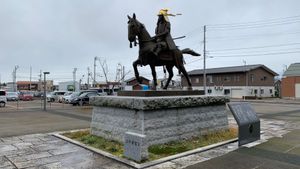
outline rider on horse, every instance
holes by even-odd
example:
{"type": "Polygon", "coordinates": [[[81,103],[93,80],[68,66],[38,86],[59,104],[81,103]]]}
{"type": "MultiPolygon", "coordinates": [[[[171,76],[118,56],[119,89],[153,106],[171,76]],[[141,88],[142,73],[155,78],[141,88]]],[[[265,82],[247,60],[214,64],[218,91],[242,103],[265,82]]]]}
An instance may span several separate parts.
{"type": "Polygon", "coordinates": [[[169,50],[173,50],[177,49],[177,48],[172,38],[170,33],[171,29],[171,25],[169,21],[168,16],[176,16],[172,14],[168,14],[168,9],[161,9],[159,12],[158,16],[158,20],[157,25],[155,32],[155,37],[154,37],[157,43],[156,47],[153,49],[153,53],[157,56],[158,56],[159,52],[169,49],[169,50]]]}

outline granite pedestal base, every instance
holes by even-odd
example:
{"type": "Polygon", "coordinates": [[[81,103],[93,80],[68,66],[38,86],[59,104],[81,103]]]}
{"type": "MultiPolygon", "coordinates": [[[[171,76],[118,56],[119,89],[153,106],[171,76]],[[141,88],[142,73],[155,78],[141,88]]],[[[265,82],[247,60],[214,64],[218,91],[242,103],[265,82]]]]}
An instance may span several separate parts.
{"type": "Polygon", "coordinates": [[[172,141],[185,139],[224,129],[228,129],[228,122],[225,103],[229,101],[228,97],[216,96],[179,96],[157,97],[134,97],[112,96],[103,96],[101,97],[93,97],[90,102],[94,106],[91,127],[91,134],[109,139],[116,140],[120,142],[124,142],[124,136],[126,132],[131,132],[145,135],[146,137],[147,146],[155,144],[166,143],[172,141]]]}

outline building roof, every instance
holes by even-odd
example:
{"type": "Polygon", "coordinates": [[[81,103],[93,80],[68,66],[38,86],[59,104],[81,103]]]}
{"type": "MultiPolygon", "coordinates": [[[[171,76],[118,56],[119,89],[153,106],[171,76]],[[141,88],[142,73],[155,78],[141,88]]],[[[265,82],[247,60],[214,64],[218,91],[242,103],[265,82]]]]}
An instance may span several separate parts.
{"type": "MultiPolygon", "coordinates": [[[[236,66],[228,67],[212,68],[206,69],[206,74],[211,74],[228,73],[245,72],[247,72],[254,69],[260,68],[260,67],[264,69],[275,76],[278,76],[278,74],[267,67],[261,64],[258,64],[254,65],[250,65],[236,66]]],[[[199,75],[203,74],[203,69],[197,69],[188,72],[189,75],[199,75]]]]}
{"type": "MultiPolygon", "coordinates": [[[[136,77],[131,77],[133,78],[130,78],[124,81],[126,82],[130,82],[136,79],[136,77]]],[[[151,81],[150,80],[142,76],[139,77],[147,81],[151,81]]]]}
{"type": "Polygon", "coordinates": [[[26,85],[33,84],[37,84],[40,82],[36,81],[30,81],[32,82],[28,81],[17,81],[16,84],[21,85],[26,85]]]}
{"type": "Polygon", "coordinates": [[[293,65],[292,63],[284,73],[283,76],[300,76],[300,63],[293,63],[293,65]]]}

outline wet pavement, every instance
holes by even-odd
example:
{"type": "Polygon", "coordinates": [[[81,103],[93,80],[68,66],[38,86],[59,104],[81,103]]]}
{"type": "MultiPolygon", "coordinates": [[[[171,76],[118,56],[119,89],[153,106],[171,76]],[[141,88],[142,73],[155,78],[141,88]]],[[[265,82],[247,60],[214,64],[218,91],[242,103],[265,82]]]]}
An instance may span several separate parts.
{"type": "Polygon", "coordinates": [[[126,169],[130,168],[130,167],[89,151],[85,149],[72,144],[62,140],[55,137],[50,134],[36,134],[32,135],[28,135],[15,137],[0,138],[0,169],[11,169],[22,168],[26,169],[37,168],[49,169],[60,168],[66,169],[77,168],[91,169],[95,168],[100,169],[126,169]]]}
{"type": "MultiPolygon", "coordinates": [[[[27,169],[35,168],[58,169],[76,169],[78,168],[91,169],[95,168],[100,169],[125,169],[132,168],[124,164],[116,161],[90,151],[53,136],[51,134],[36,134],[21,136],[0,138],[0,169],[22,168],[27,169]]],[[[160,169],[183,168],[190,166],[197,163],[205,161],[228,154],[228,153],[236,150],[239,148],[237,142],[235,142],[205,152],[199,153],[176,159],[148,168],[151,169],[160,169]]],[[[245,147],[252,147],[260,144],[274,137],[280,137],[289,132],[289,124],[283,121],[262,119],[261,124],[261,129],[263,132],[261,140],[245,145],[245,147]]],[[[235,126],[236,124],[232,117],[229,119],[230,125],[235,126]]]]}

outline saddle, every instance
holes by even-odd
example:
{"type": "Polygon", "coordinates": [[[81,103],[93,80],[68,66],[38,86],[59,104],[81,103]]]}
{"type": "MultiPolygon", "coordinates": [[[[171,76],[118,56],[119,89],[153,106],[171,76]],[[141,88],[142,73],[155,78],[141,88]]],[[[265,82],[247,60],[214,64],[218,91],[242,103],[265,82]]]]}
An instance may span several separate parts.
{"type": "Polygon", "coordinates": [[[161,51],[159,54],[157,59],[166,61],[170,61],[174,60],[174,52],[176,51],[172,50],[163,50],[165,51],[161,51]]]}

